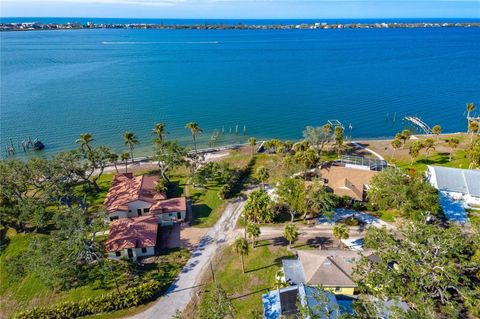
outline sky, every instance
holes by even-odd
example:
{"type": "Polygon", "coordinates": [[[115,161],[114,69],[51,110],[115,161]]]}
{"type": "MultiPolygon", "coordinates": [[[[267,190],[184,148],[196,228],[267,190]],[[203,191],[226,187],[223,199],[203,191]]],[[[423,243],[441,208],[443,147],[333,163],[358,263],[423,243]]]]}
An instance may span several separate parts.
{"type": "Polygon", "coordinates": [[[357,18],[480,18],[480,0],[332,0],[0,0],[0,17],[98,17],[121,18],[159,18],[246,19],[280,19],[357,18]]]}

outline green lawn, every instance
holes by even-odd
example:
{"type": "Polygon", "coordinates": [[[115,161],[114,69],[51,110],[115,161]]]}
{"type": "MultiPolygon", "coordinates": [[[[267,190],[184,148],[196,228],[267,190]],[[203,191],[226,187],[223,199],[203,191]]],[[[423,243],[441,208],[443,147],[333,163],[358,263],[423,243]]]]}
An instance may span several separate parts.
{"type": "Polygon", "coordinates": [[[192,206],[193,220],[191,225],[197,227],[212,227],[220,217],[222,212],[226,205],[226,201],[219,198],[218,193],[222,185],[215,183],[208,183],[205,188],[194,188],[193,186],[189,186],[190,197],[192,202],[192,206]]]}
{"type": "Polygon", "coordinates": [[[286,248],[271,241],[260,241],[255,249],[250,249],[249,255],[245,257],[245,263],[246,273],[242,274],[242,268],[239,256],[234,252],[233,247],[227,247],[222,251],[217,263],[214,263],[215,274],[215,278],[227,292],[233,302],[236,312],[235,318],[251,318],[252,310],[262,314],[263,308],[261,298],[262,294],[266,293],[270,290],[275,288],[275,275],[281,266],[281,259],[294,256],[286,248]]]}
{"type": "MultiPolygon", "coordinates": [[[[114,289],[114,285],[109,283],[108,287],[103,288],[99,278],[90,280],[88,284],[66,291],[55,291],[46,285],[30,271],[26,268],[26,273],[24,277],[19,279],[19,281],[9,280],[5,265],[6,260],[11,261],[17,258],[24,258],[23,254],[27,251],[29,243],[35,236],[46,236],[35,234],[18,234],[11,237],[10,242],[0,256],[0,296],[0,305],[3,315],[9,318],[12,314],[20,309],[27,309],[34,306],[45,305],[65,301],[77,301],[86,298],[99,296],[114,289]]],[[[143,266],[136,266],[134,271],[138,276],[138,282],[144,282],[154,279],[160,281],[162,290],[166,290],[173,280],[178,274],[190,256],[190,252],[184,249],[167,252],[159,256],[156,263],[143,266]]],[[[114,263],[116,275],[120,282],[120,286],[124,286],[133,279],[123,273],[126,266],[120,266],[120,263],[114,263]]],[[[101,271],[97,272],[89,272],[93,277],[102,275],[101,271]]]]}
{"type": "Polygon", "coordinates": [[[463,168],[465,169],[469,167],[469,161],[464,150],[460,150],[453,153],[452,157],[452,161],[449,161],[449,153],[440,153],[434,152],[426,159],[424,155],[419,156],[415,162],[411,166],[410,161],[399,161],[395,163],[398,167],[408,169],[413,167],[417,171],[423,172],[426,171],[427,165],[431,165],[451,167],[456,168],[463,168]]]}

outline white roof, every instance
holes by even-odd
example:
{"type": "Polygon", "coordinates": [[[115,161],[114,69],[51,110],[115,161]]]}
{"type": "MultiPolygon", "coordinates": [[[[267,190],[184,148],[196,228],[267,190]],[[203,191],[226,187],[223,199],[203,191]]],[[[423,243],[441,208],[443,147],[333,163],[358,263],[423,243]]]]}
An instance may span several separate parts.
{"type": "Polygon", "coordinates": [[[470,196],[480,197],[480,170],[472,170],[435,166],[429,166],[429,170],[432,175],[432,179],[434,178],[436,182],[435,188],[441,191],[454,192],[472,195],[470,196]]]}

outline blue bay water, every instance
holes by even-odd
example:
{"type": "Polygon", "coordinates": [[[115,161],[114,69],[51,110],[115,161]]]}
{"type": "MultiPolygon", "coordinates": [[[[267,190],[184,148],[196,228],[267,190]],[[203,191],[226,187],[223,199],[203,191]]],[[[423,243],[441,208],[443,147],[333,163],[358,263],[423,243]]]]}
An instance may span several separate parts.
{"type": "MultiPolygon", "coordinates": [[[[1,32],[1,91],[0,114],[1,152],[11,139],[15,145],[23,139],[39,137],[46,145],[45,154],[76,148],[74,141],[81,132],[93,133],[97,144],[106,144],[123,151],[121,135],[126,130],[134,131],[141,141],[138,154],[150,151],[151,129],[156,122],[167,123],[169,136],[189,145],[191,139],[184,123],[196,120],[204,130],[201,141],[205,145],[214,129],[229,131],[238,125],[241,136],[245,124],[248,136],[264,138],[299,139],[305,125],[320,125],[330,119],[338,119],[347,126],[351,123],[353,138],[378,138],[391,136],[405,125],[400,119],[407,115],[418,115],[430,125],[440,124],[446,132],[465,131],[465,102],[480,102],[480,28],[437,28],[431,29],[267,30],[97,30],[1,32]],[[391,120],[396,112],[396,121],[391,120]]],[[[227,134],[220,139],[223,144],[244,140],[227,134]]]]}

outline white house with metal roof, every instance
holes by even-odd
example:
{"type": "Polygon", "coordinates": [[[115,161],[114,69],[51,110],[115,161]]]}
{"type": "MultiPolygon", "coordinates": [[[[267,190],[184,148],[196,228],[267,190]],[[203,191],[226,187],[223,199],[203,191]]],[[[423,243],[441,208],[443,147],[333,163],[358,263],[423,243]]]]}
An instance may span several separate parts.
{"type": "Polygon", "coordinates": [[[465,208],[480,206],[480,170],[474,170],[435,166],[428,166],[426,174],[427,179],[439,192],[439,199],[445,214],[448,219],[457,221],[463,223],[467,221],[467,214],[465,208]]]}
{"type": "Polygon", "coordinates": [[[440,191],[449,193],[455,199],[464,201],[467,205],[480,205],[480,170],[474,170],[453,168],[436,166],[428,166],[427,173],[427,178],[434,187],[440,191]]]}

